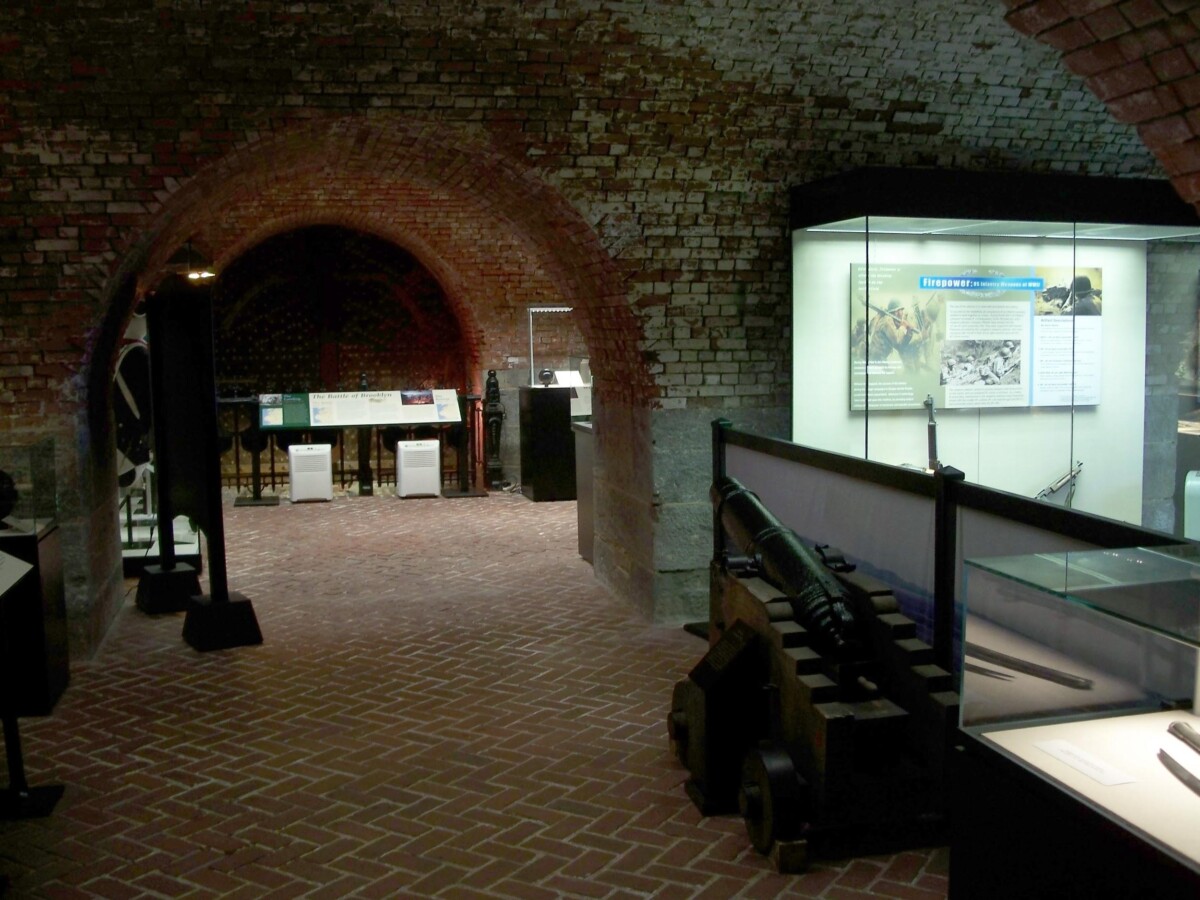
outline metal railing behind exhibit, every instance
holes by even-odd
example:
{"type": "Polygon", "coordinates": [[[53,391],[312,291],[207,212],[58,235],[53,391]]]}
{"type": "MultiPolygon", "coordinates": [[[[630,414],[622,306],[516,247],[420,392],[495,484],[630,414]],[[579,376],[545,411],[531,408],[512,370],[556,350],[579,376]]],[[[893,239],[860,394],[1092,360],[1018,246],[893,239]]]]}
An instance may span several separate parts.
{"type": "MultiPolygon", "coordinates": [[[[820,450],[739,430],[724,419],[713,422],[713,482],[732,476],[763,498],[777,517],[809,544],[828,544],[840,549],[850,563],[891,585],[903,609],[933,645],[938,665],[955,672],[961,607],[963,560],[967,558],[1181,543],[1174,536],[968,483],[960,471],[944,465],[935,471],[901,468],[820,450]]],[[[723,539],[719,523],[714,523],[714,543],[723,539]]],[[[723,548],[714,546],[714,559],[723,548]]]]}

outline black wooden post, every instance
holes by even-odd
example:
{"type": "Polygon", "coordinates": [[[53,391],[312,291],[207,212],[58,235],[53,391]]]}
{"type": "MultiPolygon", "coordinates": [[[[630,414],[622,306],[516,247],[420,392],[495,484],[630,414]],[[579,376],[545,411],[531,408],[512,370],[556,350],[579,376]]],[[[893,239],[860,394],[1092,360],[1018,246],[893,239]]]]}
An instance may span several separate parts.
{"type": "Polygon", "coordinates": [[[959,668],[955,652],[956,624],[957,538],[957,488],[965,479],[965,473],[952,467],[942,466],[935,471],[934,598],[934,648],[935,662],[948,673],[955,674],[959,668]]]}

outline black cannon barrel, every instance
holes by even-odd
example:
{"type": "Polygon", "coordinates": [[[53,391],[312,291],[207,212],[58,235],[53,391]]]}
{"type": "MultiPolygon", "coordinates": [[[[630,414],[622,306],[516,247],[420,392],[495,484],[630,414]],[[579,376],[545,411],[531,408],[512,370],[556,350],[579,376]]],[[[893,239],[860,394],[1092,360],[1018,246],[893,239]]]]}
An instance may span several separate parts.
{"type": "Polygon", "coordinates": [[[858,624],[840,583],[828,572],[813,550],[807,548],[795,532],[781,523],[765,506],[757,495],[734,478],[724,478],[713,484],[710,493],[721,528],[743,553],[755,560],[764,576],[789,597],[798,621],[808,629],[816,641],[829,649],[844,650],[857,643],[858,624]]]}

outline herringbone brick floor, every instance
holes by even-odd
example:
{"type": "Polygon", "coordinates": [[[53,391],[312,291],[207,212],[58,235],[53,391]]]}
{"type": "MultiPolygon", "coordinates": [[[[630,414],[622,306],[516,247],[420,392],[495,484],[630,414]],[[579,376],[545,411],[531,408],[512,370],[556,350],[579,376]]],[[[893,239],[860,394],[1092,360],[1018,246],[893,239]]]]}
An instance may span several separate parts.
{"type": "Polygon", "coordinates": [[[63,783],[67,791],[51,818],[0,824],[0,865],[14,897],[435,897],[596,898],[945,897],[946,852],[935,849],[815,865],[802,876],[780,876],[750,847],[739,818],[700,818],[682,789],[687,774],[670,753],[665,726],[672,686],[701,657],[705,644],[678,627],[652,626],[597,584],[576,551],[574,503],[533,504],[518,496],[497,494],[481,499],[338,498],[331,503],[225,509],[231,588],[252,598],[266,640],[262,646],[199,654],[181,641],[182,615],[146,617],[129,600],[95,659],[73,665],[72,683],[50,717],[22,721],[30,783],[63,783]]]}

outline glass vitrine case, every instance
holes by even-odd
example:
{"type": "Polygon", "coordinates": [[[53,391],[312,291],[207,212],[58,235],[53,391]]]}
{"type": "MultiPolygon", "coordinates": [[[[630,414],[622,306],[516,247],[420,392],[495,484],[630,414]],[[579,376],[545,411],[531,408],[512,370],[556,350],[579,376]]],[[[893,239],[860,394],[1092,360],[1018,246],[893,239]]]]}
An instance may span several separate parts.
{"type": "Polygon", "coordinates": [[[1197,658],[1200,653],[1200,546],[1190,545],[1040,554],[966,561],[962,645],[961,750],[955,788],[958,792],[951,878],[953,897],[1019,896],[1049,888],[1069,896],[1193,896],[1200,885],[1200,719],[1197,658]],[[1023,863],[1004,870],[994,859],[1002,847],[1016,853],[1023,863]]]}
{"type": "Polygon", "coordinates": [[[1200,537],[1200,403],[1197,326],[1200,219],[1166,182],[1058,176],[870,169],[794,188],[792,222],[793,316],[793,440],[807,446],[898,466],[932,468],[939,461],[963,471],[968,482],[1193,539],[1200,537]],[[1192,500],[1196,527],[1185,529],[1187,473],[1198,474],[1192,500]]]}
{"type": "Polygon", "coordinates": [[[45,438],[29,443],[9,445],[0,444],[0,534],[12,533],[36,534],[56,521],[56,504],[54,454],[54,442],[52,438],[45,438]]]}
{"type": "Polygon", "coordinates": [[[56,510],[54,442],[49,438],[18,445],[0,445],[0,713],[21,716],[48,714],[65,687],[69,676],[62,556],[56,510]]]}

